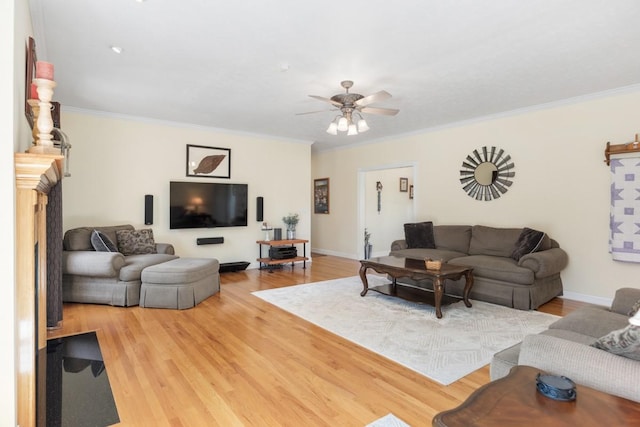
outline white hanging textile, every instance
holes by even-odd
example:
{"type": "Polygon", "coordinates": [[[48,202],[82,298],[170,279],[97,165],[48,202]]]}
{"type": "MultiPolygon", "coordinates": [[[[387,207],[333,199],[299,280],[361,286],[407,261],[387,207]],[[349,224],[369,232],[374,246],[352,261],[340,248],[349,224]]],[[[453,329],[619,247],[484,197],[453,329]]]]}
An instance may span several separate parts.
{"type": "Polygon", "coordinates": [[[632,156],[612,156],[610,161],[611,179],[610,233],[609,250],[614,260],[640,263],[640,154],[634,152],[632,156]]]}

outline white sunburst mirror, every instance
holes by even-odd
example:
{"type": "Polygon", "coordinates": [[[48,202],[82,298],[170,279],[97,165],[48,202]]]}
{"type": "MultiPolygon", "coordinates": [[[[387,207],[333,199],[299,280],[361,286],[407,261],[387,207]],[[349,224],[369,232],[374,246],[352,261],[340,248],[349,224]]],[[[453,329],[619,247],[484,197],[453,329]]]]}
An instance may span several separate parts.
{"type": "Polygon", "coordinates": [[[514,164],[510,155],[505,154],[504,150],[485,146],[479,150],[475,150],[463,161],[460,173],[460,181],[465,192],[471,197],[477,200],[489,201],[498,198],[507,191],[512,184],[512,180],[515,175],[514,164]]]}

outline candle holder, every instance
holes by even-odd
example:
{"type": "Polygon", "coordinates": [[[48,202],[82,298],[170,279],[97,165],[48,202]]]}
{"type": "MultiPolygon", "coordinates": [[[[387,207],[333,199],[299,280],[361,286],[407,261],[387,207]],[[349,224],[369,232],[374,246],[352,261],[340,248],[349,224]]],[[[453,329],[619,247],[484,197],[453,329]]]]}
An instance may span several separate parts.
{"type": "Polygon", "coordinates": [[[60,149],[55,147],[52,140],[53,121],[51,113],[51,102],[53,95],[53,90],[56,85],[56,81],[41,78],[37,78],[32,81],[36,84],[39,98],[39,111],[37,119],[34,123],[34,129],[37,125],[37,134],[36,145],[28,150],[30,153],[49,154],[61,154],[60,149]]]}

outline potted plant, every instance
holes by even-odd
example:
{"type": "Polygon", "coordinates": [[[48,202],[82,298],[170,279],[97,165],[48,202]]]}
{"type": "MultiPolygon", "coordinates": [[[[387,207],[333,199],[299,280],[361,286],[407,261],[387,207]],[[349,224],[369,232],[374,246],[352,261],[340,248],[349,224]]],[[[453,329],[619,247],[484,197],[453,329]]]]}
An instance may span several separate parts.
{"type": "Polygon", "coordinates": [[[296,226],[299,221],[299,216],[296,212],[296,214],[291,214],[291,213],[288,215],[283,217],[282,219],[285,224],[287,228],[287,239],[291,240],[295,238],[295,234],[296,226]]]}

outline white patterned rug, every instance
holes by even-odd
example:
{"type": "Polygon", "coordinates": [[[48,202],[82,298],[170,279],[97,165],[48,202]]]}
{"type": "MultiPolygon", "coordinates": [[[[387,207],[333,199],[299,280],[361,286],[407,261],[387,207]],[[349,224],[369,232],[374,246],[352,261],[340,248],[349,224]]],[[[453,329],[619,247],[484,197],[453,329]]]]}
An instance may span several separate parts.
{"type": "MultiPolygon", "coordinates": [[[[253,292],[255,296],[426,376],[444,385],[450,384],[489,363],[493,354],[521,341],[525,335],[539,333],[559,317],[540,312],[516,310],[479,301],[472,301],[473,307],[468,309],[461,301],[442,308],[443,316],[440,320],[435,317],[435,309],[430,305],[415,303],[369,291],[365,297],[360,296],[363,287],[359,276],[348,278],[253,292]]],[[[386,278],[368,274],[369,287],[389,282],[386,278]]]]}

